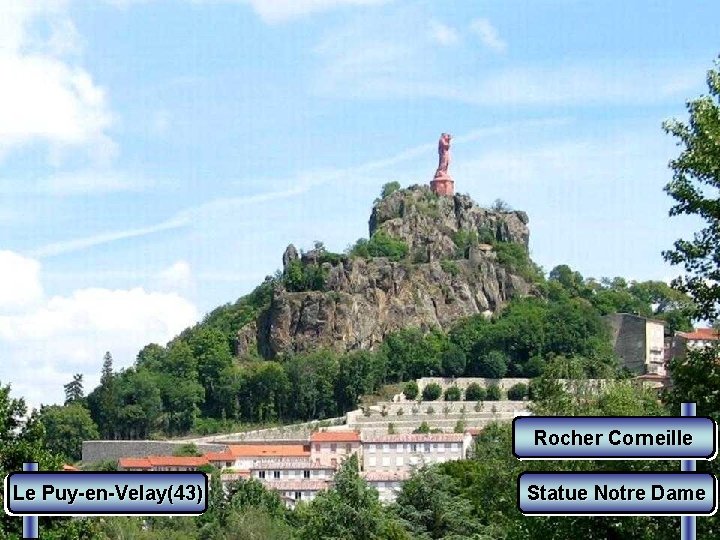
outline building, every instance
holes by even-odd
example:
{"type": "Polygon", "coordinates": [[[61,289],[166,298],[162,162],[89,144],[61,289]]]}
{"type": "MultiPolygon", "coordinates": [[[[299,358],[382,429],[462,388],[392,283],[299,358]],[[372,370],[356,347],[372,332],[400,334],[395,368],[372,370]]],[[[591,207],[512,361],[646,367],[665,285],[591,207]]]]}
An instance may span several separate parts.
{"type": "Polygon", "coordinates": [[[472,436],[468,433],[438,433],[436,434],[402,434],[369,436],[362,441],[363,449],[362,453],[363,471],[368,472],[408,472],[424,465],[462,459],[466,457],[472,441],[472,436]]]}
{"type": "Polygon", "coordinates": [[[249,470],[259,459],[278,459],[282,458],[287,459],[310,459],[310,449],[309,445],[295,444],[234,444],[228,446],[227,452],[232,455],[233,459],[231,467],[236,469],[245,470],[249,470]]]}
{"type": "Polygon", "coordinates": [[[361,445],[360,434],[356,431],[347,430],[343,431],[325,431],[312,433],[310,437],[311,453],[311,460],[315,463],[336,468],[341,464],[343,460],[360,450],[361,445]]]}
{"type": "Polygon", "coordinates": [[[667,374],[665,356],[665,321],[651,319],[632,314],[620,313],[606,316],[610,324],[612,341],[614,352],[620,358],[621,365],[637,375],[657,375],[663,377],[667,374]]]}
{"type": "Polygon", "coordinates": [[[720,345],[720,330],[713,328],[697,328],[690,332],[676,332],[676,342],[680,345],[683,350],[694,350],[703,349],[715,345],[720,345]]]}
{"type": "Polygon", "coordinates": [[[369,485],[378,490],[380,502],[390,502],[394,501],[405,480],[409,479],[410,475],[409,471],[400,471],[386,472],[371,471],[362,473],[363,477],[369,485]]]}
{"type": "Polygon", "coordinates": [[[126,471],[193,471],[197,470],[202,466],[210,465],[206,457],[182,456],[149,456],[144,458],[120,458],[118,461],[118,469],[126,471]]]}
{"type": "Polygon", "coordinates": [[[270,460],[257,460],[254,465],[250,468],[250,477],[271,484],[275,482],[297,480],[319,480],[330,481],[334,476],[336,471],[335,467],[328,466],[313,462],[309,459],[305,460],[285,459],[274,459],[270,460]]]}
{"type": "Polygon", "coordinates": [[[282,481],[264,483],[266,487],[276,490],[285,504],[289,508],[294,508],[299,502],[303,501],[308,502],[313,500],[319,492],[325,490],[331,485],[331,481],[321,480],[280,480],[282,481]]]}

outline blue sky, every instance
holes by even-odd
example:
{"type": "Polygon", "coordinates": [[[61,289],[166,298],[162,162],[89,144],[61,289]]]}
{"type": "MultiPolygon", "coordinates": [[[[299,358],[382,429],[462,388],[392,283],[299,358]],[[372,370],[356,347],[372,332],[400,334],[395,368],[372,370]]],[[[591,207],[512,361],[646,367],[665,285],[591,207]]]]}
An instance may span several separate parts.
{"type": "Polygon", "coordinates": [[[663,119],[685,116],[684,101],[705,92],[704,77],[718,53],[720,5],[714,2],[533,1],[269,0],[9,0],[0,5],[0,338],[0,380],[35,404],[62,400],[62,386],[76,372],[84,372],[88,389],[96,383],[103,353],[110,349],[118,368],[131,365],[139,348],[150,340],[163,343],[217,305],[236,299],[278,268],[287,243],[308,249],[315,239],[338,251],[366,233],[370,207],[384,181],[397,180],[404,185],[429,182],[436,166],[436,140],[443,130],[455,135],[451,171],[458,189],[485,205],[500,197],[530,215],[532,257],[546,269],[565,262],[588,276],[624,276],[631,279],[670,279],[677,271],[664,263],[659,253],[696,226],[691,220],[667,218],[670,202],[661,189],[671,176],[666,164],[677,152],[674,141],[660,130],[663,119]]]}

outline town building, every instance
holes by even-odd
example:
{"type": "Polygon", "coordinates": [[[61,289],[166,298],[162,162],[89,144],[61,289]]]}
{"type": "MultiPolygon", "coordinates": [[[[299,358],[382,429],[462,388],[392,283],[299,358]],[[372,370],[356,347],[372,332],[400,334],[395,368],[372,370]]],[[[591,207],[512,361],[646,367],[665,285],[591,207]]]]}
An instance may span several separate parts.
{"type": "Polygon", "coordinates": [[[472,436],[468,433],[439,433],[435,434],[394,434],[369,436],[362,441],[363,447],[362,456],[363,470],[367,472],[406,472],[422,466],[454,460],[462,459],[466,457],[472,441],[472,436]]]}
{"type": "Polygon", "coordinates": [[[636,375],[655,375],[663,377],[667,374],[665,354],[665,323],[662,321],[625,313],[619,313],[606,316],[611,328],[611,338],[614,351],[619,358],[622,366],[636,375]]]}
{"type": "Polygon", "coordinates": [[[206,457],[182,456],[149,456],[144,458],[121,458],[118,462],[118,469],[126,471],[193,471],[197,470],[202,466],[206,466],[210,464],[206,457]]]}
{"type": "Polygon", "coordinates": [[[311,453],[311,460],[316,463],[337,468],[342,462],[346,458],[360,450],[361,442],[359,432],[351,430],[343,431],[321,431],[312,433],[310,437],[311,453]]]}
{"type": "Polygon", "coordinates": [[[697,328],[690,332],[676,332],[676,343],[681,346],[682,350],[694,350],[703,349],[715,345],[720,345],[720,330],[713,328],[697,328]]]}
{"type": "Polygon", "coordinates": [[[376,471],[366,471],[361,474],[367,483],[378,491],[380,501],[385,502],[390,502],[394,501],[401,488],[404,481],[410,478],[410,473],[407,471],[394,471],[390,472],[376,471]]]}

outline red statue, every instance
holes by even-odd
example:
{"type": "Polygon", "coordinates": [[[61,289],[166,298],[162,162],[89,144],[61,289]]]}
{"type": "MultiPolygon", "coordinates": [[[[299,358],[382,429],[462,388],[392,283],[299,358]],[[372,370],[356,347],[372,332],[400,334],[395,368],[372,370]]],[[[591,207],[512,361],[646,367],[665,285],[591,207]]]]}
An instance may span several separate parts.
{"type": "Polygon", "coordinates": [[[439,164],[434,177],[430,184],[432,191],[439,195],[452,196],[454,193],[454,182],[448,173],[448,169],[450,162],[450,148],[452,137],[449,133],[442,133],[439,140],[438,144],[439,164]]]}
{"type": "Polygon", "coordinates": [[[436,176],[446,176],[450,161],[450,145],[452,137],[449,133],[442,133],[438,142],[439,164],[436,174],[436,176]]]}

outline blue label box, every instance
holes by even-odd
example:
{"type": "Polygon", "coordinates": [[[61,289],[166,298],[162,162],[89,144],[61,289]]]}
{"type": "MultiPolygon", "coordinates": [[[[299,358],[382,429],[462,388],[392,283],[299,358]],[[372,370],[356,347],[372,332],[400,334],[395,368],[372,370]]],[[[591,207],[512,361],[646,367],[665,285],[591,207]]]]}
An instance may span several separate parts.
{"type": "Polygon", "coordinates": [[[717,510],[717,480],[712,474],[683,472],[673,473],[522,473],[518,479],[518,508],[525,515],[594,515],[615,516],[683,515],[712,516],[717,510]]]}
{"type": "Polygon", "coordinates": [[[717,454],[718,427],[712,419],[703,417],[550,417],[526,416],[513,419],[513,454],[520,459],[677,459],[713,460],[717,454]]]}
{"type": "Polygon", "coordinates": [[[103,473],[93,472],[13,472],[5,478],[5,512],[11,515],[43,515],[47,516],[78,515],[198,515],[206,512],[208,496],[208,476],[201,472],[143,472],[124,471],[103,473]]]}

